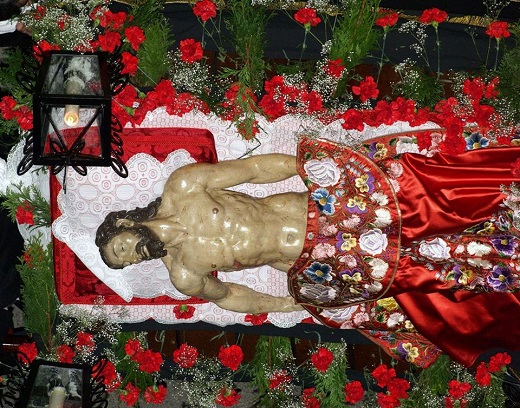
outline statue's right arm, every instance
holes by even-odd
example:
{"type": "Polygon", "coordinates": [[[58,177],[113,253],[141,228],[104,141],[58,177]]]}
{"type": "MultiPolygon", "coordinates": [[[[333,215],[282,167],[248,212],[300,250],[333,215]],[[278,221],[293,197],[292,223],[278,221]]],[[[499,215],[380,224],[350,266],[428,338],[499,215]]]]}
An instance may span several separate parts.
{"type": "Polygon", "coordinates": [[[296,157],[283,154],[267,154],[265,155],[259,155],[246,158],[219,162],[214,164],[208,163],[198,163],[192,164],[182,167],[173,173],[168,182],[165,188],[172,187],[182,188],[186,191],[198,187],[214,189],[221,189],[245,183],[263,184],[284,180],[293,176],[297,175],[296,157]]]}
{"type": "Polygon", "coordinates": [[[198,297],[214,303],[223,309],[238,312],[255,314],[273,312],[287,312],[303,310],[301,306],[295,303],[294,299],[290,296],[282,297],[278,297],[258,292],[243,285],[225,282],[223,282],[210,274],[201,276],[177,269],[175,272],[171,270],[170,275],[173,285],[181,292],[186,295],[198,297]]]}

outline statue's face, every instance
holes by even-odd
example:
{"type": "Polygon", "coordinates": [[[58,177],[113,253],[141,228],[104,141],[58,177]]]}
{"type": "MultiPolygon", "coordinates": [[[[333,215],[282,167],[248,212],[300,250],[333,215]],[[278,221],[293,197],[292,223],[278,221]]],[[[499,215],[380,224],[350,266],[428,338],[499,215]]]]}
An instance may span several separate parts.
{"type": "Polygon", "coordinates": [[[137,246],[142,238],[137,235],[132,231],[124,231],[112,238],[104,248],[104,253],[106,260],[112,264],[112,266],[118,268],[127,266],[131,264],[135,264],[140,262],[149,256],[148,250],[146,249],[146,245],[140,246],[142,249],[138,253],[137,246]]]}
{"type": "Polygon", "coordinates": [[[139,231],[132,229],[128,229],[113,237],[103,249],[104,258],[108,265],[113,268],[121,268],[132,264],[136,264],[146,260],[160,258],[166,255],[163,243],[155,237],[151,230],[145,227],[141,227],[139,231]]]}

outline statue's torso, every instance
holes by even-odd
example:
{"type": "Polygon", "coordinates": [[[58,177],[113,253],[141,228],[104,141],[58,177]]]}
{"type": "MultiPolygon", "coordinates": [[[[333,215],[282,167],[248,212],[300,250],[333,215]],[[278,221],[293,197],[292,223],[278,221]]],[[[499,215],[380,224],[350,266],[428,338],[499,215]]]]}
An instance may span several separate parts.
{"type": "Polygon", "coordinates": [[[181,239],[173,245],[166,245],[169,255],[186,269],[199,274],[206,274],[212,270],[229,271],[268,264],[286,271],[298,257],[302,250],[306,227],[307,193],[285,193],[259,199],[238,192],[226,190],[209,190],[193,192],[175,200],[163,200],[160,211],[160,215],[170,214],[169,218],[182,226],[181,239]]]}

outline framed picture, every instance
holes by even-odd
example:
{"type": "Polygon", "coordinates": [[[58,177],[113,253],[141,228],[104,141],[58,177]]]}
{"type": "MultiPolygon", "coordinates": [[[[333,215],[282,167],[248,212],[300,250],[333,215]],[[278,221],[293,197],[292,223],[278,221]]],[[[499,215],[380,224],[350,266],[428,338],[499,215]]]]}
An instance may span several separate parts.
{"type": "Polygon", "coordinates": [[[90,377],[91,369],[89,365],[70,364],[40,360],[36,360],[31,364],[31,369],[19,401],[16,406],[19,408],[89,408],[91,405],[90,390],[90,377]]]}

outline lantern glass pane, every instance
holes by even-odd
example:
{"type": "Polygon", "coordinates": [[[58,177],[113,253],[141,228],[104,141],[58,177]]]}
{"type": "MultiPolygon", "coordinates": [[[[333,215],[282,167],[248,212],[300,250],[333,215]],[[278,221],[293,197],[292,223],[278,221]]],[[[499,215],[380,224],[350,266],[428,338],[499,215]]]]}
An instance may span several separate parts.
{"type": "Polygon", "coordinates": [[[78,105],[50,106],[45,114],[46,126],[45,138],[42,141],[42,155],[48,157],[59,155],[68,151],[72,152],[72,156],[81,157],[102,157],[101,136],[100,129],[102,112],[96,107],[78,105]]]}
{"type": "Polygon", "coordinates": [[[50,60],[49,67],[45,77],[42,90],[42,94],[57,95],[80,95],[103,96],[103,88],[101,84],[100,69],[100,65],[98,55],[82,55],[52,54],[50,60]]]}

